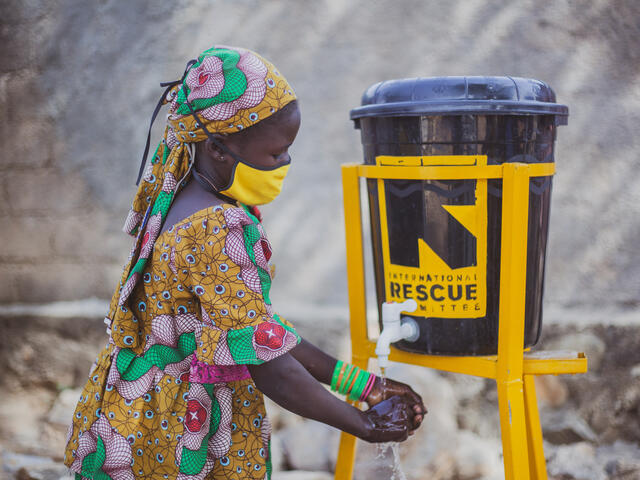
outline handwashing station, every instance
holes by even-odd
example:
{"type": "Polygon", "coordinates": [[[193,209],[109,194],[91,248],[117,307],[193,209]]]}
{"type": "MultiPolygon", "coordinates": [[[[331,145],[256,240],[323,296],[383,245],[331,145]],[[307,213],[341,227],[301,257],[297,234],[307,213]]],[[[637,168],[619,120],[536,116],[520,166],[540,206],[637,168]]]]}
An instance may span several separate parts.
{"type": "MultiPolygon", "coordinates": [[[[366,368],[370,358],[377,357],[381,368],[394,361],[496,380],[506,480],[547,479],[533,375],[584,373],[588,364],[583,352],[531,352],[541,333],[545,256],[548,233],[552,178],[555,171],[554,149],[557,127],[567,124],[568,108],[555,102],[555,94],[547,84],[531,79],[504,77],[441,77],[393,80],[374,84],[363,95],[361,106],[351,111],[351,117],[361,134],[365,163],[342,166],[346,235],[347,261],[353,364],[366,368]],[[380,332],[377,342],[367,336],[363,237],[360,189],[363,182],[368,197],[374,272],[380,332]]],[[[351,479],[355,453],[355,438],[342,433],[335,479],[351,479]]]]}

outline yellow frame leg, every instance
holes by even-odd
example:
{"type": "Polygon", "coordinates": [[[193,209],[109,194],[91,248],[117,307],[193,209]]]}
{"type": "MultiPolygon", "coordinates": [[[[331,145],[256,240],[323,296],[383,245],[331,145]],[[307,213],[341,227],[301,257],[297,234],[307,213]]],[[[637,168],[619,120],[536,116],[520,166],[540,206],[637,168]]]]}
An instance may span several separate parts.
{"type": "Polygon", "coordinates": [[[499,333],[497,367],[497,384],[505,473],[506,480],[529,480],[528,448],[525,416],[523,374],[523,358],[526,276],[529,189],[529,170],[527,165],[514,163],[504,165],[502,208],[501,257],[499,312],[499,333]]]}
{"type": "Polygon", "coordinates": [[[340,438],[338,455],[337,459],[334,480],[352,480],[353,474],[353,469],[355,460],[356,448],[356,437],[355,437],[342,431],[340,438]]]}
{"type": "Polygon", "coordinates": [[[529,480],[528,450],[526,432],[525,411],[523,392],[523,385],[521,381],[515,381],[511,383],[499,383],[497,387],[504,463],[505,480],[529,480]]]}
{"type": "Polygon", "coordinates": [[[546,462],[543,449],[543,439],[537,402],[534,378],[534,375],[524,375],[524,382],[525,411],[527,426],[528,449],[530,474],[532,480],[547,480],[546,462]]]}

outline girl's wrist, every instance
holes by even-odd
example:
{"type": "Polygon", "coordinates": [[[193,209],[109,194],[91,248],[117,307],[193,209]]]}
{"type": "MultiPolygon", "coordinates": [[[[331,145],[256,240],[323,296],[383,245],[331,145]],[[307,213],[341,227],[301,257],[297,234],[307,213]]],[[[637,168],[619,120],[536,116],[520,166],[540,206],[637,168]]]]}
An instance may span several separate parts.
{"type": "Polygon", "coordinates": [[[377,376],[373,376],[375,377],[373,383],[369,389],[369,392],[363,392],[367,394],[363,400],[370,406],[374,405],[385,399],[381,398],[381,378],[377,376]]]}
{"type": "Polygon", "coordinates": [[[363,390],[362,393],[361,401],[367,402],[368,404],[367,400],[372,391],[374,391],[376,384],[379,380],[377,376],[373,374],[371,374],[371,376],[368,381],[363,390]]]}

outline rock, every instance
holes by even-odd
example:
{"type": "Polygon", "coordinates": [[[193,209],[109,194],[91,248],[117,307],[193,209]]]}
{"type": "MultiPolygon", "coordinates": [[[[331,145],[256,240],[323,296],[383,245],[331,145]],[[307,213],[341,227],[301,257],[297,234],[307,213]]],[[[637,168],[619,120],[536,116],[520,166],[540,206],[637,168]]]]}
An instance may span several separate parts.
{"type": "Polygon", "coordinates": [[[584,332],[575,333],[562,336],[545,343],[545,349],[550,350],[569,350],[573,351],[584,352],[588,359],[589,371],[597,371],[599,368],[606,351],[606,345],[604,341],[593,333],[589,331],[582,331],[584,332]]]}
{"type": "Polygon", "coordinates": [[[454,458],[459,478],[470,479],[481,478],[485,480],[498,480],[504,476],[504,469],[501,457],[501,442],[497,439],[487,438],[483,438],[472,432],[466,431],[459,431],[456,437],[456,445],[454,451],[454,458]]]}
{"type": "Polygon", "coordinates": [[[640,478],[640,460],[637,459],[633,460],[613,460],[606,463],[605,468],[606,473],[616,479],[623,480],[632,480],[640,478]]]}
{"type": "Polygon", "coordinates": [[[90,368],[98,352],[107,340],[104,323],[99,319],[47,316],[19,316],[4,317],[0,323],[0,365],[5,373],[0,380],[0,384],[9,383],[11,389],[41,387],[59,394],[55,389],[82,386],[86,382],[90,368]],[[17,337],[29,341],[16,341],[17,337]]]}
{"type": "Polygon", "coordinates": [[[270,450],[272,467],[274,472],[278,472],[284,468],[284,455],[282,443],[279,432],[273,432],[271,437],[271,441],[270,450]]]}
{"type": "Polygon", "coordinates": [[[597,436],[586,422],[574,412],[570,410],[562,410],[560,411],[554,411],[546,412],[541,419],[543,434],[544,439],[554,444],[568,444],[585,441],[592,442],[597,442],[597,436]]]}
{"type": "Polygon", "coordinates": [[[77,388],[79,389],[65,389],[60,392],[48,414],[47,415],[47,421],[59,425],[68,426],[72,420],[72,416],[81,393],[83,389],[77,388]]]}
{"type": "Polygon", "coordinates": [[[581,415],[589,424],[598,435],[599,440],[604,443],[612,443],[617,440],[636,441],[640,436],[640,391],[640,382],[636,381],[625,372],[617,376],[615,371],[610,371],[598,379],[598,383],[585,391],[581,400],[582,405],[579,411],[581,415]]]}
{"type": "Polygon", "coordinates": [[[306,420],[281,430],[278,435],[281,440],[286,464],[291,468],[296,470],[317,471],[333,471],[336,462],[339,439],[339,431],[321,423],[310,420],[306,420]]]}
{"type": "Polygon", "coordinates": [[[632,377],[636,378],[640,377],[640,364],[638,364],[631,368],[630,373],[632,377]]]}
{"type": "Polygon", "coordinates": [[[558,408],[566,403],[569,393],[568,388],[563,380],[559,376],[551,375],[543,375],[539,376],[535,376],[534,378],[536,393],[539,402],[540,402],[544,405],[554,408],[558,408]]]}
{"type": "Polygon", "coordinates": [[[333,480],[333,475],[327,472],[306,471],[298,470],[294,470],[290,471],[283,471],[276,473],[272,474],[272,480],[333,480]]]}
{"type": "Polygon", "coordinates": [[[275,431],[299,424],[304,421],[303,417],[293,413],[281,407],[267,397],[264,397],[265,403],[265,407],[270,420],[272,427],[275,431]]]}
{"type": "Polygon", "coordinates": [[[50,456],[57,461],[62,461],[64,458],[64,452],[66,447],[69,425],[53,424],[43,422],[39,434],[39,440],[41,448],[40,454],[50,456]]]}
{"type": "Polygon", "coordinates": [[[600,464],[605,465],[605,471],[612,478],[618,480],[635,480],[640,478],[640,448],[637,444],[626,442],[618,441],[613,444],[601,446],[597,450],[597,457],[600,464]]]}
{"type": "Polygon", "coordinates": [[[33,455],[20,454],[2,450],[0,454],[2,469],[2,478],[14,478],[17,480],[55,480],[72,478],[67,467],[63,464],[55,461],[51,458],[33,455]]]}
{"type": "Polygon", "coordinates": [[[462,402],[473,399],[481,393],[486,388],[488,380],[482,378],[465,375],[454,374],[452,373],[444,372],[440,375],[447,380],[451,386],[458,401],[462,402]]]}
{"type": "Polygon", "coordinates": [[[51,456],[49,445],[43,443],[41,433],[44,418],[55,396],[53,392],[40,388],[32,388],[27,390],[19,389],[3,391],[2,398],[2,408],[0,408],[0,441],[13,450],[30,453],[42,457],[51,456]]]}
{"type": "Polygon", "coordinates": [[[570,445],[553,446],[551,447],[545,446],[545,450],[547,458],[547,471],[550,476],[556,476],[560,478],[587,480],[606,480],[607,476],[602,465],[596,457],[596,450],[594,446],[586,442],[581,442],[570,445]]]}
{"type": "Polygon", "coordinates": [[[65,480],[75,478],[69,471],[67,467],[63,464],[58,464],[48,467],[34,467],[28,468],[24,467],[19,470],[15,476],[16,480],[65,480]]]}
{"type": "MultiPolygon", "coordinates": [[[[485,438],[469,431],[461,430],[452,433],[443,441],[440,450],[428,461],[420,455],[420,448],[415,448],[403,456],[402,465],[403,469],[409,478],[423,478],[447,480],[453,478],[468,479],[499,480],[505,476],[501,458],[501,448],[499,438],[485,438]],[[427,477],[423,476],[428,473],[427,477]]],[[[404,451],[404,445],[400,445],[400,451],[404,451]]]]}
{"type": "Polygon", "coordinates": [[[618,441],[612,444],[596,447],[584,442],[568,445],[545,445],[545,451],[548,460],[547,465],[549,474],[563,479],[598,480],[606,479],[617,480],[637,480],[640,476],[640,447],[634,443],[618,441]]]}

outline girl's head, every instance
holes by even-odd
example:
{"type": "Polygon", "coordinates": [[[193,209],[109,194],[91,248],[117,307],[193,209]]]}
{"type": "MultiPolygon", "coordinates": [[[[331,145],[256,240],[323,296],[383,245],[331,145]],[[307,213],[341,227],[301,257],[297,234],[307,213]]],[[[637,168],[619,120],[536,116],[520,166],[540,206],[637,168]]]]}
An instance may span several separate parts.
{"type": "MultiPolygon", "coordinates": [[[[216,188],[228,187],[240,165],[240,170],[247,170],[238,159],[245,159],[247,164],[265,172],[271,159],[276,164],[289,156],[286,150],[295,137],[299,123],[299,115],[295,94],[287,81],[271,63],[254,52],[237,47],[217,46],[203,52],[197,59],[190,62],[182,79],[166,92],[164,103],[169,103],[169,113],[164,137],[146,168],[124,230],[135,235],[148,213],[153,214],[158,198],[167,210],[182,180],[188,180],[194,150],[197,160],[196,169],[207,176],[216,188]],[[272,159],[273,154],[281,158],[272,159]]],[[[234,192],[226,189],[224,194],[245,202],[262,198],[253,196],[234,197],[234,192]]]]}
{"type": "Polygon", "coordinates": [[[196,177],[207,189],[224,194],[250,205],[267,203],[277,196],[283,179],[291,159],[288,150],[295,139],[300,125],[300,113],[295,100],[268,118],[252,127],[230,135],[220,134],[211,134],[207,140],[197,143],[194,169],[196,177]]]}

